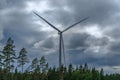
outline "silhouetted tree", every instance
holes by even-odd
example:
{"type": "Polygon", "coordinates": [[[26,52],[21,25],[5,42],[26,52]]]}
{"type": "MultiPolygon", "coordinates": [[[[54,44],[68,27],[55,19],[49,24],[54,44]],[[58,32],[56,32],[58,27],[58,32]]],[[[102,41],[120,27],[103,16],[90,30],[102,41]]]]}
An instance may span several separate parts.
{"type": "MultiPolygon", "coordinates": [[[[17,65],[22,67],[21,68],[22,74],[23,72],[23,68],[25,64],[29,62],[28,58],[27,57],[27,52],[25,48],[22,48],[19,53],[18,61],[16,62],[20,63],[17,65]]],[[[23,80],[23,74],[21,78],[23,80]]]]}
{"type": "Polygon", "coordinates": [[[0,52],[0,80],[2,79],[2,66],[4,66],[4,64],[2,60],[4,57],[2,56],[2,52],[0,52]]]}
{"type": "Polygon", "coordinates": [[[22,74],[23,72],[23,66],[30,61],[28,60],[27,56],[27,52],[25,48],[22,48],[19,53],[18,62],[19,63],[18,66],[21,66],[22,74]]]}
{"type": "MultiPolygon", "coordinates": [[[[4,59],[5,66],[6,72],[6,76],[10,77],[9,76],[9,74],[11,67],[11,63],[14,62],[15,56],[15,52],[14,48],[15,48],[14,42],[10,37],[7,41],[6,45],[4,47],[2,52],[4,59]]],[[[6,79],[8,78],[5,79],[8,80],[10,78],[6,79]]]]}
{"type": "Polygon", "coordinates": [[[31,66],[33,70],[34,74],[33,73],[34,80],[38,80],[38,74],[40,70],[38,69],[40,69],[39,66],[39,62],[37,58],[37,57],[33,59],[32,62],[31,66]]]}
{"type": "Polygon", "coordinates": [[[45,57],[43,55],[40,60],[40,67],[42,70],[42,72],[46,72],[46,71],[48,68],[48,63],[46,61],[45,57]]]}
{"type": "Polygon", "coordinates": [[[104,76],[103,67],[100,71],[100,79],[103,80],[104,80],[104,76]]]}

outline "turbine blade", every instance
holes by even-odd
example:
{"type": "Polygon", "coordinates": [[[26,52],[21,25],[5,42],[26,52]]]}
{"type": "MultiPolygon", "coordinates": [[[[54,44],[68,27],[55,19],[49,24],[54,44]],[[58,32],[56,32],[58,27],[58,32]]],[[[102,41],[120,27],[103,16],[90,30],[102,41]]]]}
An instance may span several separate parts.
{"type": "Polygon", "coordinates": [[[63,36],[61,38],[62,49],[64,61],[65,66],[66,66],[66,62],[65,51],[64,43],[63,36]]]}
{"type": "Polygon", "coordinates": [[[59,32],[61,32],[61,31],[49,22],[45,19],[39,15],[35,12],[32,12],[36,15],[48,24],[53,28],[59,32]]]}
{"type": "Polygon", "coordinates": [[[87,17],[74,24],[70,26],[61,32],[64,32],[76,25],[88,19],[90,17],[87,17]]]}

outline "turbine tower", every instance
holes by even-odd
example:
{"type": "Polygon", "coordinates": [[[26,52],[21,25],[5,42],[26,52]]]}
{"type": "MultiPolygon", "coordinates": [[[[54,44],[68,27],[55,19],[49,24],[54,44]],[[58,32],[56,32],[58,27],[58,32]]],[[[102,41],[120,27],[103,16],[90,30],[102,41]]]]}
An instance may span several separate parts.
{"type": "Polygon", "coordinates": [[[75,23],[62,31],[57,28],[45,19],[41,16],[39,15],[35,12],[32,12],[44,21],[53,28],[58,31],[59,37],[59,69],[62,65],[62,54],[63,52],[64,60],[65,60],[64,46],[63,35],[62,34],[66,31],[78,24],[88,19],[88,17],[85,18],[75,23]]]}

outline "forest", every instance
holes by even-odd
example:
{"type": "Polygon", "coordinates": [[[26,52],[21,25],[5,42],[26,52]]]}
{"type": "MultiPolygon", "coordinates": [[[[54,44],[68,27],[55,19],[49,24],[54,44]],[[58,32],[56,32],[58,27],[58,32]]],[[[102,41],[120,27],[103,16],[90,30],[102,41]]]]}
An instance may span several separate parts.
{"type": "Polygon", "coordinates": [[[51,67],[50,67],[48,62],[47,64],[47,60],[43,55],[39,60],[37,57],[32,60],[32,62],[30,62],[27,54],[29,52],[25,49],[27,48],[22,48],[17,55],[15,48],[14,42],[15,41],[11,39],[13,38],[8,38],[8,39],[2,50],[0,50],[0,80],[120,80],[120,74],[108,74],[104,73],[104,71],[102,67],[101,70],[98,70],[94,67],[90,69],[87,63],[83,64],[81,64],[75,67],[71,64],[70,64],[67,66],[62,66],[59,68],[55,66],[51,67]],[[25,69],[24,69],[25,64],[29,64],[27,63],[32,63],[25,69]]]}

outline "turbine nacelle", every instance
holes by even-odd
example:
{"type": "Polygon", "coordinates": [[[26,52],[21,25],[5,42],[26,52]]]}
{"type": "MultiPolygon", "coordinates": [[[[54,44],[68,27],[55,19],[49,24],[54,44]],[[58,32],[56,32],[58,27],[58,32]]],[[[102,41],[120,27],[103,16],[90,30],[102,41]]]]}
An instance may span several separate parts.
{"type": "Polygon", "coordinates": [[[60,35],[64,32],[58,32],[58,35],[60,35]]]}

